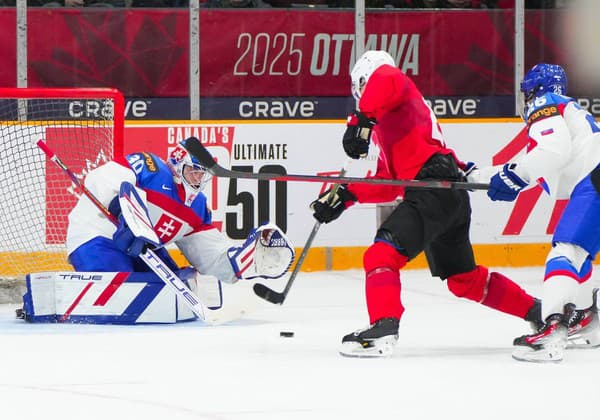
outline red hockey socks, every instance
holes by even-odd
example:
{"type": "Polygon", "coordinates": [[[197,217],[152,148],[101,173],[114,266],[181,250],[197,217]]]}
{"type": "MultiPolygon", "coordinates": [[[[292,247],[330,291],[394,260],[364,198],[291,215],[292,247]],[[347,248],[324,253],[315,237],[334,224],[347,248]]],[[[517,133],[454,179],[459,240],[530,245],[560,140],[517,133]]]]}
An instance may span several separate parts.
{"type": "Polygon", "coordinates": [[[487,295],[481,303],[484,305],[500,311],[506,313],[525,319],[529,310],[534,304],[535,299],[517,284],[505,276],[497,272],[492,272],[489,277],[487,295]]]}
{"type": "Polygon", "coordinates": [[[380,319],[390,317],[400,319],[404,311],[404,307],[401,303],[401,286],[399,269],[405,265],[408,260],[406,256],[399,254],[397,250],[388,244],[381,242],[377,242],[370,247],[365,253],[363,261],[366,274],[366,300],[371,325],[380,319]]]}
{"type": "Polygon", "coordinates": [[[528,312],[534,303],[534,298],[510,279],[497,272],[488,273],[488,269],[482,266],[477,266],[473,271],[450,276],[447,280],[448,289],[457,296],[465,298],[481,303],[486,306],[524,319],[528,312]]]}

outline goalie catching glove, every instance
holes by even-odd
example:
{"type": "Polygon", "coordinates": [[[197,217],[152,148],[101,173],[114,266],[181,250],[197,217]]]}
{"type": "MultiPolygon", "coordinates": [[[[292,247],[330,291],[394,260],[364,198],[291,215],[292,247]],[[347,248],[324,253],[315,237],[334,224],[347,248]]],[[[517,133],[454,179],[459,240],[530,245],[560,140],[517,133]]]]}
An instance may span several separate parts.
{"type": "Polygon", "coordinates": [[[348,190],[346,184],[341,184],[330,189],[321,194],[318,199],[311,203],[310,208],[314,211],[313,216],[319,223],[328,223],[338,218],[342,214],[345,209],[349,207],[357,201],[356,197],[348,190]]]}
{"type": "Polygon", "coordinates": [[[228,251],[228,256],[236,277],[239,279],[253,279],[258,277],[267,278],[278,278],[284,275],[292,264],[295,254],[292,245],[284,234],[275,224],[267,223],[255,229],[251,232],[242,246],[238,247],[231,247],[228,251]]]}
{"type": "Polygon", "coordinates": [[[347,127],[343,137],[343,148],[347,155],[353,159],[359,159],[367,156],[369,148],[372,129],[376,123],[376,121],[367,117],[358,111],[355,111],[347,117],[347,127]]]}

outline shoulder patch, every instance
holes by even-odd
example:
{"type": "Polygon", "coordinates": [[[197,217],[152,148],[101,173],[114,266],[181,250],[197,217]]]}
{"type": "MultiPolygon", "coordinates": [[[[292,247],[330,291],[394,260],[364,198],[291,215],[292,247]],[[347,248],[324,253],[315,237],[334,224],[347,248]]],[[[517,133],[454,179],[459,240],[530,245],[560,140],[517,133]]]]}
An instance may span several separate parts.
{"type": "Polygon", "coordinates": [[[561,115],[559,109],[558,105],[553,104],[542,108],[538,109],[531,113],[527,120],[527,124],[530,125],[533,123],[546,118],[557,115],[561,115]]]}
{"type": "Polygon", "coordinates": [[[143,151],[142,155],[143,155],[146,166],[150,172],[156,172],[158,171],[158,167],[152,155],[149,154],[143,151]]]}

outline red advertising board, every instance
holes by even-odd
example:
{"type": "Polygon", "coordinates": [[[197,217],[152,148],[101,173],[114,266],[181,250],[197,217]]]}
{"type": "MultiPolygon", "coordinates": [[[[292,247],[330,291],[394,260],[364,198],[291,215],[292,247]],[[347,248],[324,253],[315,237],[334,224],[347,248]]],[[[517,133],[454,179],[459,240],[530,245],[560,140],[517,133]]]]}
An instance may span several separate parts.
{"type": "MultiPolygon", "coordinates": [[[[354,15],[352,10],[292,10],[276,9],[232,10],[202,9],[200,13],[201,95],[209,97],[314,96],[349,96],[349,70],[353,62],[354,15]]],[[[118,88],[128,97],[183,97],[188,95],[188,58],[189,36],[187,9],[152,10],[54,9],[30,9],[28,17],[29,86],[109,86],[118,88]]],[[[403,70],[414,79],[425,95],[509,95],[513,93],[514,14],[510,9],[462,11],[369,11],[366,17],[367,49],[388,49],[403,70]]],[[[560,26],[563,14],[532,10],[526,12],[526,66],[542,61],[562,62],[562,54],[553,28],[560,26]]],[[[12,9],[0,9],[0,26],[4,29],[0,41],[0,85],[12,86],[16,85],[16,38],[14,30],[15,14],[12,9]]]]}

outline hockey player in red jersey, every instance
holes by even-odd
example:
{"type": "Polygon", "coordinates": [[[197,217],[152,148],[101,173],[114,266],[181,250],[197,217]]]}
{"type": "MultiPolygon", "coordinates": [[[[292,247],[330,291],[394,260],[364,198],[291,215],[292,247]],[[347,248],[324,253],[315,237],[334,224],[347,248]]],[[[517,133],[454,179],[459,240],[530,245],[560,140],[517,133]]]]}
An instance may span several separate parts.
{"type": "MultiPolygon", "coordinates": [[[[469,236],[471,210],[468,192],[464,190],[444,189],[404,189],[400,187],[351,184],[328,190],[311,204],[316,219],[323,224],[338,218],[344,210],[356,202],[367,203],[389,202],[402,195],[403,200],[379,227],[374,242],[365,252],[363,262],[366,278],[366,300],[370,322],[369,327],[344,336],[340,353],[345,356],[366,357],[386,356],[391,354],[398,339],[399,322],[404,311],[401,299],[400,269],[424,250],[432,275],[445,279],[448,288],[453,294],[532,322],[540,322],[540,303],[509,278],[476,264],[469,236]]],[[[371,139],[380,149],[375,178],[400,179],[431,179],[455,181],[463,181],[465,166],[446,145],[435,116],[412,81],[396,67],[391,56],[383,51],[367,51],[356,63],[351,73],[353,94],[359,102],[358,109],[348,119],[348,126],[343,138],[344,149],[350,157],[356,159],[366,156],[371,139]]]]}

